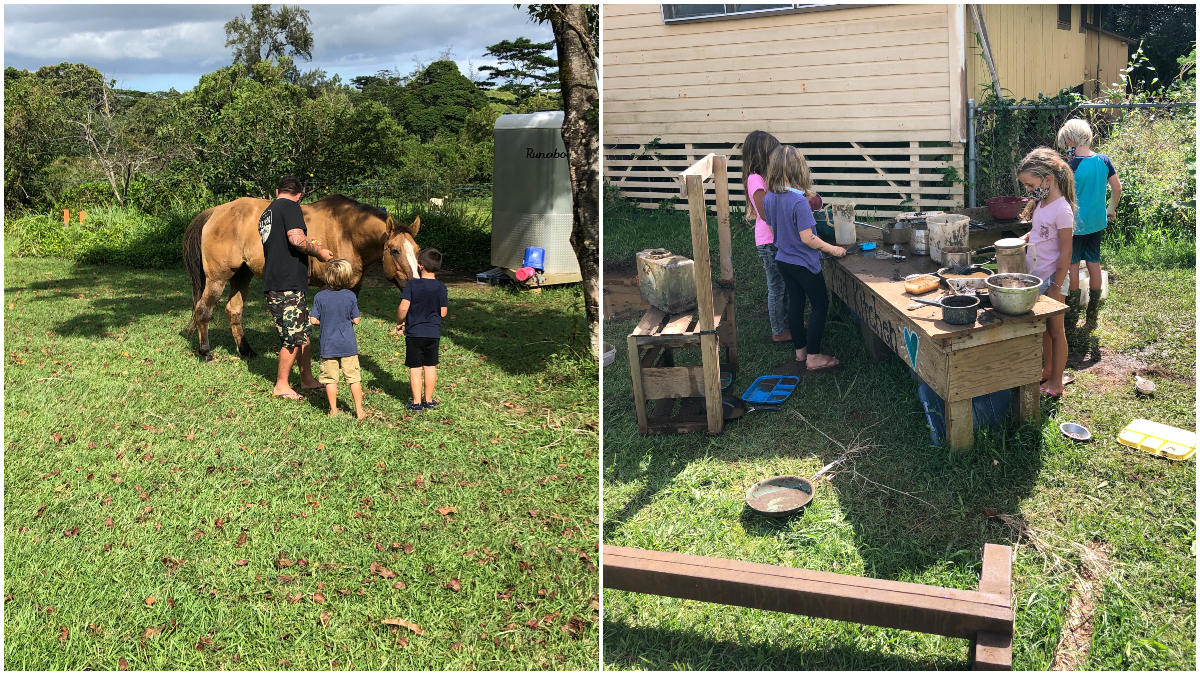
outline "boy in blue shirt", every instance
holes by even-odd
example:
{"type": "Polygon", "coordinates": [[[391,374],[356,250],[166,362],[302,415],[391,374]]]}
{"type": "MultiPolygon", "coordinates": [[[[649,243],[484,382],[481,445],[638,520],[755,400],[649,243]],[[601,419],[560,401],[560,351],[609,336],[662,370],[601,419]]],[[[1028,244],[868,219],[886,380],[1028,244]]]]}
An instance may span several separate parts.
{"type": "Polygon", "coordinates": [[[360,322],[360,315],[357,303],[357,296],[347,287],[353,276],[352,266],[346,259],[336,259],[327,263],[324,273],[326,288],[316,294],[309,321],[313,325],[320,326],[320,383],[324,385],[330,405],[329,417],[337,415],[337,384],[340,374],[344,374],[352,392],[357,418],[362,419],[366,417],[362,407],[361,370],[359,364],[357,344],[353,326],[360,322]]]}
{"type": "Polygon", "coordinates": [[[405,364],[410,370],[410,380],[413,403],[406,405],[406,409],[413,412],[435,409],[439,402],[433,397],[436,380],[436,367],[439,361],[440,337],[441,324],[448,311],[448,294],[446,286],[434,277],[442,265],[442,255],[436,248],[421,249],[417,257],[419,278],[409,280],[403,289],[401,302],[398,308],[398,320],[397,331],[405,336],[406,351],[405,364]]]}
{"type": "Polygon", "coordinates": [[[1069,290],[1067,302],[1077,317],[1081,293],[1079,287],[1079,263],[1086,262],[1089,278],[1089,302],[1086,311],[1086,324],[1095,325],[1101,300],[1102,277],[1100,263],[1100,245],[1103,232],[1110,220],[1114,220],[1117,206],[1121,197],[1122,187],[1115,168],[1107,155],[1093,153],[1089,148],[1094,135],[1087,122],[1080,119],[1071,119],[1066,122],[1057,134],[1057,145],[1068,150],[1068,163],[1074,173],[1077,206],[1071,263],[1069,269],[1069,290]],[[1113,199],[1106,205],[1107,190],[1111,186],[1113,199]]]}

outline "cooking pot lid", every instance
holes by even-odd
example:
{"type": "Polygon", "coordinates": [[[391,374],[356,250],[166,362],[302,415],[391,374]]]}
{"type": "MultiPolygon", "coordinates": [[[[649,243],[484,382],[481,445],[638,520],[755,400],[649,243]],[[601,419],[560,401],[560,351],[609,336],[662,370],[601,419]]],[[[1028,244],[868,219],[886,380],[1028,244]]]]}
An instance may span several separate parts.
{"type": "Polygon", "coordinates": [[[1007,249],[1020,248],[1026,246],[1026,241],[1020,238],[1008,238],[997,240],[994,245],[998,249],[1007,249]]]}

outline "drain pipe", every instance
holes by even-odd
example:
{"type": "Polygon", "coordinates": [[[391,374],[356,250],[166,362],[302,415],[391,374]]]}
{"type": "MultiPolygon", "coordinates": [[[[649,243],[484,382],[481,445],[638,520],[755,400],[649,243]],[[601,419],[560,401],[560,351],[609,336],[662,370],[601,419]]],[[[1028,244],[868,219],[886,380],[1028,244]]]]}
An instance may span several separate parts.
{"type": "Polygon", "coordinates": [[[968,101],[968,115],[969,129],[968,158],[969,204],[969,208],[976,208],[977,204],[976,167],[976,116],[975,99],[971,98],[968,101]]]}

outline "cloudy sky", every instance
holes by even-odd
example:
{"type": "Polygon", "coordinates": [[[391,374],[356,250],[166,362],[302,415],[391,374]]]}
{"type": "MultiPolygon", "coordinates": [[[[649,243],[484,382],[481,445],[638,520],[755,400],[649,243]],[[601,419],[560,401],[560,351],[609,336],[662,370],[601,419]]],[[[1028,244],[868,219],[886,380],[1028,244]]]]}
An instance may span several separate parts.
{"type": "MultiPolygon", "coordinates": [[[[250,5],[8,4],[4,6],[4,65],[31,70],[65,61],[87,63],[118,83],[117,87],[147,91],[193,88],[201,75],[231,63],[231,49],[225,47],[224,23],[240,14],[249,17],[250,5]]],[[[303,71],[317,66],[348,81],[352,77],[397,67],[403,74],[412,71],[415,59],[429,62],[448,49],[465,74],[469,61],[476,67],[494,62],[483,57],[487,45],[523,36],[535,41],[553,41],[549,25],[536,25],[510,2],[503,4],[447,5],[394,4],[354,5],[296,3],[309,11],[315,46],[312,61],[297,64],[303,71]]]]}

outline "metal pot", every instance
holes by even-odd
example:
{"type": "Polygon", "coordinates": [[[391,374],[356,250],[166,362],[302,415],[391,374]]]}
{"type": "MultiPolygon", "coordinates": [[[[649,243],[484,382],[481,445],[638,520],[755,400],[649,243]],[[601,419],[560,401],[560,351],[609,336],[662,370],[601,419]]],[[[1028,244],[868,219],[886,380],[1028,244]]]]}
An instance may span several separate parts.
{"type": "Polygon", "coordinates": [[[911,241],[913,254],[923,256],[928,255],[928,228],[924,221],[913,224],[912,229],[911,241]]]}
{"type": "Polygon", "coordinates": [[[1020,315],[1030,311],[1036,303],[1040,293],[1040,287],[1043,280],[1035,276],[1026,274],[996,274],[987,278],[986,283],[990,293],[993,308],[1001,313],[1011,315],[1020,315]]]}
{"type": "Polygon", "coordinates": [[[880,230],[883,232],[882,241],[885,245],[903,244],[910,243],[912,236],[912,229],[906,224],[897,223],[894,227],[885,227],[859,222],[855,222],[856,225],[880,230]]]}
{"type": "Polygon", "coordinates": [[[958,325],[971,325],[975,323],[978,309],[980,305],[979,299],[973,296],[959,295],[943,297],[940,301],[932,301],[919,298],[909,298],[913,301],[942,308],[942,320],[949,324],[958,325]]]}
{"type": "Polygon", "coordinates": [[[965,246],[956,246],[954,247],[944,247],[941,249],[943,262],[950,270],[962,270],[971,266],[971,262],[972,256],[996,251],[994,246],[988,246],[977,250],[973,250],[965,246]]]}
{"type": "Polygon", "coordinates": [[[1026,273],[1026,243],[1024,239],[1018,238],[1006,238],[995,242],[997,270],[1001,274],[1017,273],[1016,274],[1026,273]]]}

